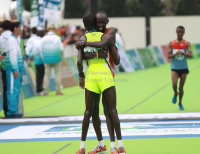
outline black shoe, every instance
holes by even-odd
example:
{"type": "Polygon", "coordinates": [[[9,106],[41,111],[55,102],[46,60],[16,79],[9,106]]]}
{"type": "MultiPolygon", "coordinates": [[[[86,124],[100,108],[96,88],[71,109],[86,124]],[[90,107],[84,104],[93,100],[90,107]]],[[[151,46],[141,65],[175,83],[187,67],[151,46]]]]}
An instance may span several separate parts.
{"type": "Polygon", "coordinates": [[[23,114],[19,114],[11,113],[13,114],[8,116],[7,114],[6,117],[7,118],[20,118],[24,115],[23,114]]]}
{"type": "Polygon", "coordinates": [[[18,114],[20,113],[16,114],[14,114],[13,113],[12,118],[20,118],[24,115],[22,114],[18,114]]]}

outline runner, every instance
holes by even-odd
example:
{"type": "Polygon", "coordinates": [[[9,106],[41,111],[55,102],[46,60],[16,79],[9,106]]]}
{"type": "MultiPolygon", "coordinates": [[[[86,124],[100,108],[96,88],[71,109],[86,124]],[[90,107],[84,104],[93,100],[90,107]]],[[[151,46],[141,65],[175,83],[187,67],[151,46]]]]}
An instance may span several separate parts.
{"type": "MultiPolygon", "coordinates": [[[[101,99],[99,98],[97,99],[96,99],[94,108],[93,109],[94,111],[92,116],[92,120],[95,131],[97,135],[98,141],[99,141],[98,144],[91,153],[91,154],[96,153],[100,151],[104,151],[106,146],[104,143],[101,131],[101,123],[99,115],[99,102],[96,102],[101,99]]],[[[96,27],[98,31],[108,34],[113,36],[113,40],[115,41],[115,37],[116,29],[114,28],[106,28],[106,24],[107,25],[109,21],[107,13],[103,11],[99,11],[96,15],[96,27]]],[[[110,115],[109,112],[108,104],[104,96],[102,96],[102,103],[104,107],[104,114],[106,118],[107,127],[109,132],[111,143],[110,148],[111,146],[111,150],[116,148],[115,138],[114,133],[114,128],[112,124],[113,123],[110,115]]],[[[82,43],[83,44],[84,44],[87,46],[100,47],[104,47],[104,44],[105,46],[107,42],[105,41],[103,42],[86,42],[82,43]]],[[[108,62],[114,78],[114,62],[110,53],[109,55],[109,59],[108,62]]],[[[92,54],[84,54],[84,59],[88,59],[93,58],[96,56],[94,53],[90,53],[92,54]]],[[[76,47],[78,48],[82,47],[81,46],[81,42],[79,40],[76,44],[76,47]]],[[[101,53],[99,50],[98,53],[101,53]]]]}
{"type": "Polygon", "coordinates": [[[177,96],[179,95],[179,103],[178,105],[180,110],[184,110],[184,108],[182,104],[182,100],[184,92],[183,90],[184,84],[186,80],[187,74],[189,73],[187,61],[187,58],[191,58],[192,56],[191,46],[190,43],[183,39],[183,36],[185,32],[185,28],[182,26],[178,26],[176,30],[177,35],[177,39],[169,43],[168,56],[169,59],[173,59],[171,61],[172,79],[172,83],[174,92],[174,95],[172,99],[172,103],[175,104],[176,104],[177,100],[177,96]],[[177,86],[178,78],[180,78],[179,93],[177,90],[177,86]]]}
{"type": "MultiPolygon", "coordinates": [[[[89,120],[92,114],[94,101],[97,95],[103,93],[104,96],[108,103],[109,108],[109,112],[113,120],[113,124],[118,138],[119,153],[123,152],[124,154],[125,152],[124,147],[122,141],[120,126],[120,124],[118,116],[116,109],[116,93],[114,84],[114,80],[111,73],[110,69],[109,69],[105,59],[102,59],[98,58],[98,52],[99,48],[86,47],[85,49],[84,47],[84,53],[88,53],[95,52],[96,54],[96,58],[94,59],[89,59],[88,62],[89,66],[88,70],[86,74],[85,84],[86,92],[86,111],[85,111],[83,123],[82,128],[82,136],[81,140],[82,140],[81,144],[80,149],[77,153],[77,154],[81,154],[85,153],[85,142],[88,128],[89,124],[89,120]]],[[[119,64],[120,58],[118,53],[115,48],[114,42],[111,35],[103,35],[103,33],[95,31],[95,18],[96,17],[91,14],[89,14],[84,17],[83,21],[86,28],[89,32],[86,34],[86,38],[88,42],[92,42],[101,41],[101,37],[103,41],[107,40],[105,41],[109,42],[107,46],[106,44],[104,49],[108,50],[108,45],[110,45],[111,49],[110,51],[113,57],[115,64],[119,64]]],[[[78,63],[79,71],[79,75],[83,78],[84,74],[82,71],[82,57],[83,51],[79,48],[78,63]]],[[[116,153],[118,153],[116,149],[112,151],[111,150],[111,154],[116,153]]]]}

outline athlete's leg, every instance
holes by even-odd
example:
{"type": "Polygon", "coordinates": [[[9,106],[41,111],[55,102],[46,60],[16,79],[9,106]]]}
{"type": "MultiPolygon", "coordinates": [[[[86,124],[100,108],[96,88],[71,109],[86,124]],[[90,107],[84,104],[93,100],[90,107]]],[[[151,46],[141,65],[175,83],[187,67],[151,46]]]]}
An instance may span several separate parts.
{"type": "Polygon", "coordinates": [[[183,88],[186,80],[187,74],[182,74],[180,78],[179,92],[179,103],[183,102],[182,101],[183,96],[184,92],[183,88]]]}
{"type": "Polygon", "coordinates": [[[105,96],[103,94],[102,96],[102,101],[104,108],[104,114],[106,118],[106,122],[108,130],[110,137],[111,142],[114,142],[115,141],[114,130],[112,119],[110,114],[109,113],[108,101],[107,103],[105,96]]]}
{"type": "Polygon", "coordinates": [[[81,140],[84,141],[86,140],[86,138],[88,130],[90,119],[90,118],[92,115],[93,105],[96,94],[96,93],[90,91],[86,89],[85,90],[85,95],[86,109],[84,113],[84,117],[82,125],[82,135],[81,140]]]}
{"type": "Polygon", "coordinates": [[[93,126],[97,136],[98,140],[99,141],[103,140],[101,128],[101,123],[99,115],[99,106],[100,98],[100,94],[97,94],[94,101],[93,111],[92,118],[93,126]]]}
{"type": "Polygon", "coordinates": [[[118,140],[121,140],[122,139],[120,127],[120,123],[116,107],[116,93],[115,86],[113,86],[109,88],[105,90],[104,90],[103,94],[105,97],[108,103],[109,111],[110,117],[111,115],[112,120],[115,130],[117,137],[118,140]]]}
{"type": "Polygon", "coordinates": [[[174,92],[175,95],[177,92],[177,81],[178,83],[179,74],[177,72],[173,71],[172,72],[172,84],[174,92]]]}

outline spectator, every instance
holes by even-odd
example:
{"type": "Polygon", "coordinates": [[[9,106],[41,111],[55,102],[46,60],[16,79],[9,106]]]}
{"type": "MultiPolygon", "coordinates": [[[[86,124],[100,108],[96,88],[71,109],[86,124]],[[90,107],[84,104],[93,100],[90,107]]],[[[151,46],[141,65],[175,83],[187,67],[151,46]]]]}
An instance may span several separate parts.
{"type": "Polygon", "coordinates": [[[34,26],[31,30],[32,33],[31,36],[28,41],[25,49],[26,54],[28,57],[29,59],[32,54],[31,52],[32,52],[33,43],[37,38],[37,34],[36,36],[37,32],[37,28],[35,27],[34,26]]]}
{"type": "Polygon", "coordinates": [[[20,25],[20,23],[18,22],[14,22],[11,24],[11,28],[12,34],[9,38],[7,44],[6,66],[6,70],[7,86],[7,101],[8,109],[6,113],[6,116],[9,118],[18,118],[22,116],[22,114],[19,114],[18,111],[18,106],[20,95],[20,91],[22,75],[22,72],[24,69],[22,54],[20,46],[20,42],[17,39],[21,32],[20,25]]]}
{"type": "MultiPolygon", "coordinates": [[[[0,38],[0,43],[1,55],[4,54],[6,57],[6,48],[7,42],[12,33],[10,30],[11,26],[11,22],[7,20],[5,20],[1,25],[2,30],[2,34],[0,38]]],[[[3,106],[4,114],[6,117],[6,113],[8,109],[7,104],[6,89],[7,91],[6,72],[6,58],[3,56],[0,56],[0,60],[2,60],[1,65],[1,75],[3,86],[3,94],[2,92],[3,100],[3,106]]]]}
{"type": "Polygon", "coordinates": [[[52,27],[49,27],[49,31],[46,36],[43,37],[41,43],[41,50],[44,58],[45,68],[45,74],[43,88],[44,86],[44,95],[48,95],[48,89],[50,77],[51,70],[53,67],[55,71],[56,81],[56,95],[62,95],[64,94],[60,92],[61,78],[61,62],[62,60],[61,53],[63,50],[63,45],[61,41],[60,37],[56,36],[55,34],[55,30],[54,26],[50,26],[52,27]]]}
{"type": "MultiPolygon", "coordinates": [[[[29,54],[29,58],[34,58],[34,62],[36,70],[36,91],[38,95],[43,95],[43,86],[44,70],[44,63],[40,46],[41,44],[41,40],[44,34],[44,32],[42,31],[37,31],[38,37],[37,35],[33,37],[32,35],[32,39],[30,44],[30,41],[28,45],[26,48],[26,49],[31,51],[27,51],[31,54],[29,54]]],[[[32,32],[36,33],[35,32],[36,29],[32,29],[32,32]]]]}
{"type": "Polygon", "coordinates": [[[117,28],[116,31],[117,29],[116,36],[116,47],[117,47],[119,51],[125,51],[125,46],[123,42],[123,40],[120,33],[119,34],[117,28]]]}

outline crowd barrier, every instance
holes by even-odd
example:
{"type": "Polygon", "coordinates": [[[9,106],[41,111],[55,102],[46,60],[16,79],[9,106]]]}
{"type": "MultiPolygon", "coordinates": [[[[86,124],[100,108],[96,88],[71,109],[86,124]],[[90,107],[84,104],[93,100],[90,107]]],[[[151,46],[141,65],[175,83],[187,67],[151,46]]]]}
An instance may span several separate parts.
{"type": "MultiPolygon", "coordinates": [[[[121,72],[132,72],[140,70],[147,69],[152,67],[156,67],[171,62],[168,58],[168,46],[157,46],[155,47],[149,46],[146,48],[139,49],[135,49],[124,51],[119,50],[120,58],[120,65],[115,67],[116,69],[116,73],[121,72]]],[[[67,45],[64,50],[63,53],[62,63],[61,88],[63,88],[73,86],[78,84],[78,70],[76,65],[78,52],[74,45],[67,45]]],[[[28,63],[24,62],[25,69],[22,76],[22,87],[21,89],[23,98],[25,99],[28,98],[33,97],[37,94],[35,93],[36,85],[36,70],[33,62],[28,63]]],[[[200,57],[200,44],[192,44],[191,46],[192,50],[193,58],[197,58],[200,57]]],[[[55,83],[54,85],[55,79],[54,70],[52,70],[50,80],[49,91],[54,91],[55,89],[55,83]]],[[[2,95],[0,92],[0,111],[2,108],[2,95]]],[[[84,73],[87,69],[87,65],[85,61],[83,63],[84,69],[84,73]]]]}

